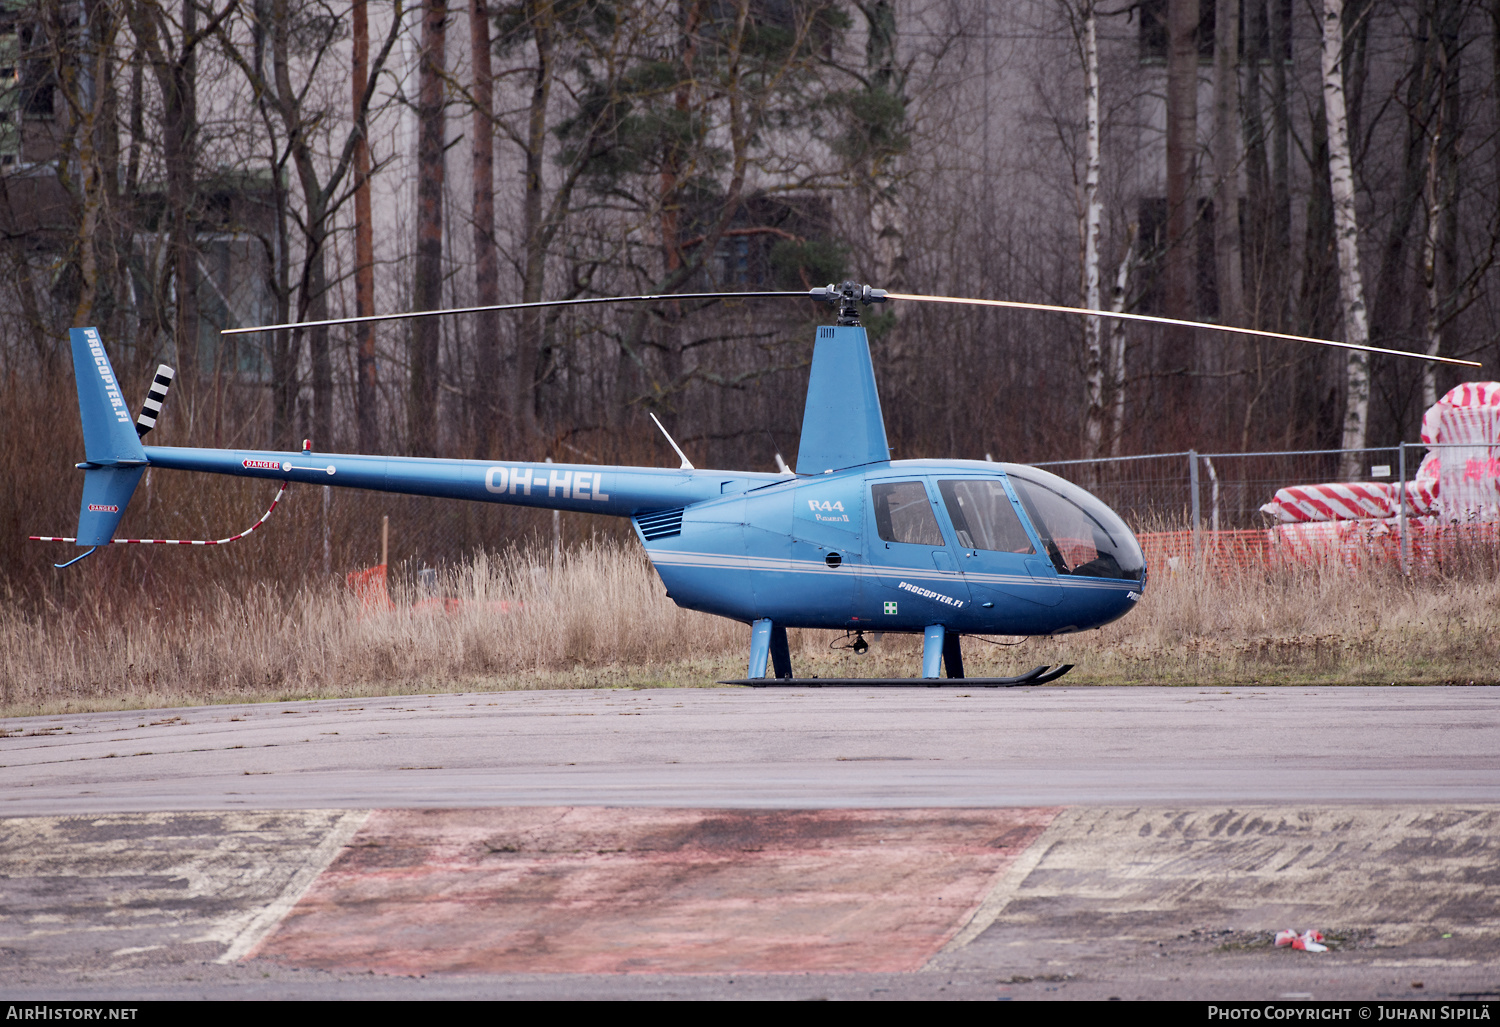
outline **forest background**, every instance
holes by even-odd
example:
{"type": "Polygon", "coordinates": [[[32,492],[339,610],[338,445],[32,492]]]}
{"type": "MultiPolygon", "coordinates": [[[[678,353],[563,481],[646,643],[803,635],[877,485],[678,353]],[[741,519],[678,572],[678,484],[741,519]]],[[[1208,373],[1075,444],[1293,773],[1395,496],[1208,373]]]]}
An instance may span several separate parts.
{"type": "MultiPolygon", "coordinates": [[[[220,337],[220,328],[469,304],[609,295],[809,287],[848,277],[903,291],[1111,307],[1333,338],[1350,336],[1339,187],[1345,153],[1373,344],[1484,360],[1483,379],[1500,370],[1500,314],[1492,287],[1500,226],[1500,0],[1030,0],[1000,5],[938,0],[552,0],[391,3],[384,0],[6,0],[0,15],[0,234],[0,387],[9,416],[0,443],[0,582],[19,616],[90,607],[101,595],[190,618],[207,593],[300,588],[378,562],[381,518],[390,517],[391,562],[408,572],[553,538],[550,513],[302,488],[258,536],[211,553],[127,546],[59,575],[59,549],[23,541],[27,533],[65,533],[76,520],[81,452],[66,329],[97,324],[133,404],[160,360],[179,372],[153,443],[382,453],[657,464],[674,460],[645,415],[658,413],[698,465],[772,470],[777,453],[794,462],[813,326],[829,316],[811,303],[673,301],[220,337]],[[1328,23],[1341,109],[1329,109],[1328,23]]],[[[1319,448],[1414,441],[1421,411],[1459,377],[1421,362],[1373,358],[1360,373],[1338,352],[1017,312],[894,304],[867,317],[893,454],[1028,461],[1169,451],[1319,448]]],[[[244,527],[271,497],[265,484],[155,473],[142,486],[121,530],[135,536],[215,538],[244,527]]],[[[625,523],[564,514],[556,528],[562,547],[630,531],[625,523]]]]}

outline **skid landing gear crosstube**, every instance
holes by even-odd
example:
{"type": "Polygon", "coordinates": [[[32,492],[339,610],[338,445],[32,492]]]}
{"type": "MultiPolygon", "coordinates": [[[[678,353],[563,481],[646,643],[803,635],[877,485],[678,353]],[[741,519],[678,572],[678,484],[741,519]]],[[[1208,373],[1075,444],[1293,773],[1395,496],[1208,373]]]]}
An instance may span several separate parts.
{"type": "Polygon", "coordinates": [[[1006,687],[1047,684],[1060,678],[1074,668],[1071,664],[1037,666],[1023,674],[1011,677],[965,678],[959,635],[937,624],[925,629],[921,678],[793,678],[785,628],[766,619],[753,621],[751,650],[747,678],[726,680],[717,683],[755,687],[1006,687]],[[764,677],[768,661],[772,664],[773,678],[764,677]],[[947,678],[938,677],[940,669],[946,670],[947,678]]]}
{"type": "Polygon", "coordinates": [[[830,687],[925,687],[929,688],[948,687],[1009,687],[1046,684],[1063,676],[1073,669],[1075,665],[1063,664],[1054,666],[1040,665],[1021,675],[1010,677],[988,678],[803,678],[774,679],[768,678],[728,680],[717,682],[721,684],[755,687],[794,687],[807,688],[830,687]]]}

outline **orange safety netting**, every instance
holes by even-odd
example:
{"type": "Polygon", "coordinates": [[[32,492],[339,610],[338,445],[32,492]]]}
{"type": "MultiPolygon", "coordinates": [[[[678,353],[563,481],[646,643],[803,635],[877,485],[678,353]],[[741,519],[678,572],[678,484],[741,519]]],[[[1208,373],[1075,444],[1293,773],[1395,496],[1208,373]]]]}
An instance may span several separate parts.
{"type": "MultiPolygon", "coordinates": [[[[1198,538],[1203,568],[1219,572],[1324,566],[1340,566],[1350,569],[1379,565],[1398,565],[1400,560],[1400,528],[1397,518],[1280,524],[1268,529],[1202,531],[1198,538]]],[[[1417,570],[1433,570],[1478,553],[1500,553],[1500,523],[1444,524],[1431,517],[1415,517],[1407,519],[1407,549],[1410,568],[1417,570]]],[[[1198,565],[1193,530],[1143,533],[1138,536],[1151,575],[1169,574],[1198,565]]]]}
{"type": "MultiPolygon", "coordinates": [[[[383,564],[346,574],[346,583],[360,601],[363,612],[396,610],[396,606],[390,598],[387,589],[387,566],[383,564]]],[[[477,602],[450,597],[430,597],[415,601],[411,608],[414,613],[437,613],[456,614],[467,609],[482,609],[493,613],[508,614],[521,610],[524,604],[513,600],[501,600],[477,602]]]]}
{"type": "Polygon", "coordinates": [[[359,599],[364,610],[391,610],[395,608],[388,595],[387,586],[387,565],[381,564],[363,570],[350,572],[346,576],[346,583],[359,599]]]}
{"type": "MultiPolygon", "coordinates": [[[[1249,570],[1266,568],[1270,558],[1270,535],[1263,529],[1203,531],[1199,535],[1203,565],[1214,570],[1249,570]]],[[[1169,574],[1195,565],[1194,531],[1187,529],[1175,531],[1142,533],[1137,536],[1146,558],[1150,574],[1169,574]]]]}

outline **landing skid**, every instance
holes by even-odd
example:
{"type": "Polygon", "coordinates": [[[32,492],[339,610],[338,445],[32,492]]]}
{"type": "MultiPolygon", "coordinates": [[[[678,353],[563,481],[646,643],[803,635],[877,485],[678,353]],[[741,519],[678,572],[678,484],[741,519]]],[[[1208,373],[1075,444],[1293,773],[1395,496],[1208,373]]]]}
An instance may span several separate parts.
{"type": "Polygon", "coordinates": [[[759,687],[799,687],[804,688],[839,687],[1008,687],[1045,684],[1057,680],[1073,669],[1075,665],[1064,664],[1054,666],[1040,665],[1023,674],[1011,677],[925,678],[752,678],[720,681],[719,684],[759,687]]]}

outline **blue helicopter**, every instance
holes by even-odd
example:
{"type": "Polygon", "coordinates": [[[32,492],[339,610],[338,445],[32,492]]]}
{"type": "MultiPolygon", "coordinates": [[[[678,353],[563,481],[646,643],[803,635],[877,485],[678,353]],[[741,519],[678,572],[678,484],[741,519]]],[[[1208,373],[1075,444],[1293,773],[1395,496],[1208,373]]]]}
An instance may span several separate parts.
{"type": "MultiPolygon", "coordinates": [[[[1430,359],[1414,354],[1284,334],[1042,304],[893,293],[847,282],[803,292],[703,294],[603,298],[336,319],[331,324],[549,305],[719,297],[808,297],[837,305],[837,322],[817,329],[795,471],[774,473],[696,469],[668,435],[682,462],[679,469],[391,457],[320,453],[144,446],[173,374],[159,367],[144,408],[134,424],[96,328],[70,330],[86,454],[84,488],[75,538],[31,537],[91,548],[62,568],[113,542],[157,541],[112,538],[146,467],[526,506],[629,517],[670,598],[680,606],[744,622],[752,627],[747,675],[727,685],[939,685],[943,679],[978,686],[1040,684],[1062,677],[1072,665],[1040,666],[1015,677],[964,678],[961,635],[1045,636],[1094,629],[1122,617],[1141,599],[1148,571],[1136,537],[1119,516],[1083,488],[1040,469],[1016,464],[957,460],[891,460],[861,307],[890,299],[987,305],[1147,321],[1430,359]],[[786,636],[793,626],[851,633],[853,650],[864,652],[866,631],[922,634],[921,679],[794,678],[786,636]]],[[[277,325],[230,330],[226,334],[289,328],[277,325]]]]}

